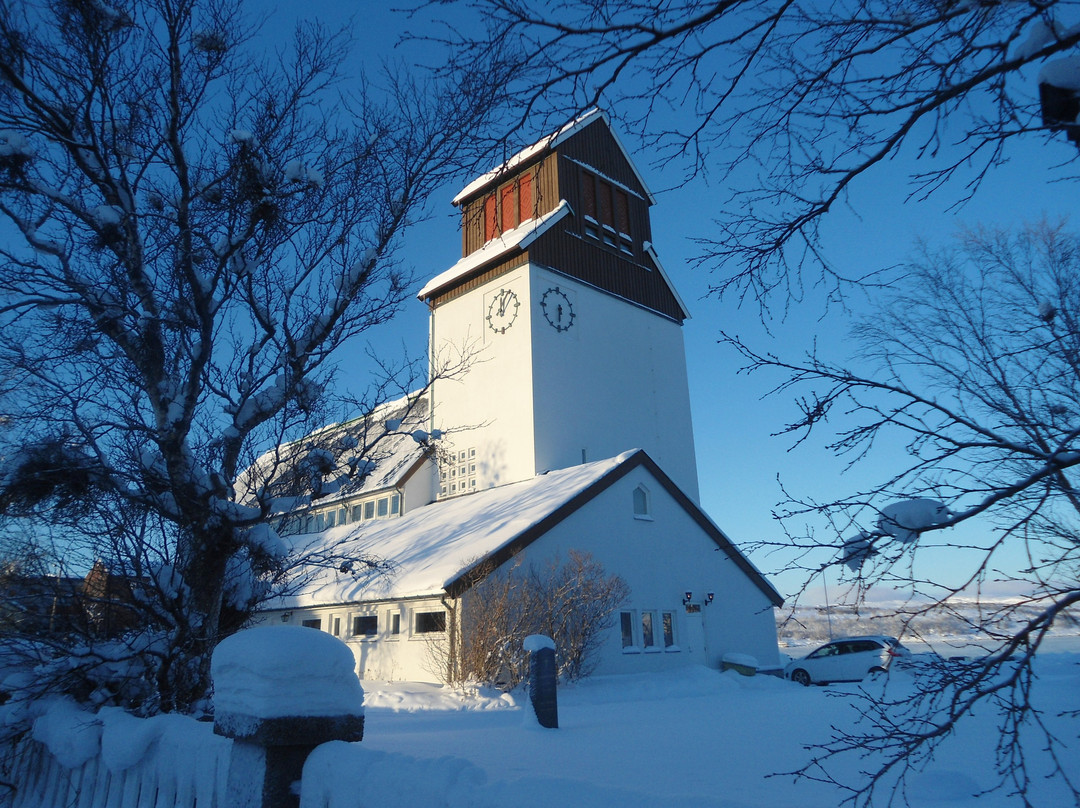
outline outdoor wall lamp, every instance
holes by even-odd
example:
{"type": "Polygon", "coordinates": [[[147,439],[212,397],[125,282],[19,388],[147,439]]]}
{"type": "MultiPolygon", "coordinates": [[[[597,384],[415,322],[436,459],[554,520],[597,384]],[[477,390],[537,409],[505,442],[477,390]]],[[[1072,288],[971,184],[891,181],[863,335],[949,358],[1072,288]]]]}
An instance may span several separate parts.
{"type": "Polygon", "coordinates": [[[709,592],[706,596],[706,605],[710,604],[713,602],[715,595],[713,592],[709,592]]]}
{"type": "Polygon", "coordinates": [[[683,605],[689,605],[692,597],[692,592],[688,590],[684,594],[683,605]]]}
{"type": "Polygon", "coordinates": [[[281,614],[281,622],[289,622],[292,615],[292,611],[287,611],[281,614]]]}

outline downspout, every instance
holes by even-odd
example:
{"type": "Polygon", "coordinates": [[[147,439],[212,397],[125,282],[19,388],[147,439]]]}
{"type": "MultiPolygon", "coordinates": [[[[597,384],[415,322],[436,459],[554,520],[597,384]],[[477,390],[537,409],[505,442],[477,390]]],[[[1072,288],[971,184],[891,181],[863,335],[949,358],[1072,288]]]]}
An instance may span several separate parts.
{"type": "Polygon", "coordinates": [[[450,617],[448,624],[448,638],[449,646],[447,658],[447,684],[456,682],[457,669],[458,621],[457,608],[449,602],[445,594],[440,598],[450,617]]]}

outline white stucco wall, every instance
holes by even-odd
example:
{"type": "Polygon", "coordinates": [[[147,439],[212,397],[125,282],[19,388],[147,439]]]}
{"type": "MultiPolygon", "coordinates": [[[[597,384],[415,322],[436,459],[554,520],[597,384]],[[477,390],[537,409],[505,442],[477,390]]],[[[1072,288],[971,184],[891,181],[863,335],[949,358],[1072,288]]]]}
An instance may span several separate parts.
{"type": "Polygon", "coordinates": [[[432,356],[464,350],[472,351],[473,363],[466,375],[434,384],[433,425],[447,433],[446,448],[451,451],[471,447],[477,448],[478,489],[533,477],[536,473],[609,457],[632,448],[644,448],[694,501],[699,496],[684,345],[681,325],[620,299],[541,268],[526,265],[437,308],[431,317],[432,356]],[[574,308],[574,324],[563,332],[551,327],[540,306],[545,292],[556,287],[567,294],[574,308]],[[519,303],[513,323],[502,334],[491,330],[486,319],[500,291],[511,290],[519,303]]]}
{"type": "MultiPolygon", "coordinates": [[[[642,611],[674,613],[677,652],[661,648],[624,653],[618,617],[605,637],[597,674],[634,673],[695,664],[718,668],[725,653],[751,654],[765,667],[780,664],[774,610],[768,598],[704,532],[646,471],[639,467],[529,546],[522,555],[523,561],[543,568],[554,555],[565,560],[570,550],[585,550],[610,573],[618,573],[628,584],[632,593],[623,610],[632,611],[637,622],[642,611]],[[634,517],[632,492],[641,483],[649,489],[652,520],[634,517]],[[689,613],[682,601],[688,589],[700,611],[689,613]],[[708,591],[716,596],[710,605],[703,604],[708,591]]],[[[462,609],[469,608],[466,596],[462,609]]]]}
{"type": "Polygon", "coordinates": [[[698,502],[698,482],[682,327],[675,322],[616,297],[536,267],[530,277],[533,301],[541,300],[546,290],[557,288],[572,300],[576,319],[570,329],[559,333],[535,310],[532,354],[536,471],[563,468],[587,461],[602,459],[633,448],[643,448],[689,497],[698,502]]]}
{"type": "Polygon", "coordinates": [[[438,307],[430,317],[431,354],[437,364],[440,356],[457,355],[464,351],[471,357],[471,367],[460,377],[435,381],[432,393],[433,426],[447,433],[442,446],[447,452],[476,448],[477,488],[481,489],[529,478],[535,474],[532,434],[531,358],[530,343],[532,307],[525,268],[504,275],[491,283],[438,307]],[[497,333],[489,327],[486,318],[498,293],[503,290],[511,290],[517,297],[516,317],[504,333],[497,333]]]}
{"type": "Polygon", "coordinates": [[[320,619],[320,630],[333,633],[335,618],[340,620],[339,638],[350,648],[356,660],[358,677],[369,680],[443,682],[443,652],[432,647],[444,648],[450,632],[422,634],[416,632],[416,614],[426,612],[446,612],[448,630],[452,616],[440,600],[432,598],[362,604],[347,604],[265,612],[259,615],[256,624],[281,624],[284,613],[288,615],[287,625],[302,625],[305,620],[320,619]],[[372,636],[352,634],[354,617],[373,615],[377,618],[377,633],[372,636]],[[392,617],[398,615],[399,634],[392,634],[392,617]]]}
{"type": "Polygon", "coordinates": [[[437,468],[434,461],[428,460],[401,486],[404,501],[403,514],[428,504],[435,498],[438,482],[437,468]]]}

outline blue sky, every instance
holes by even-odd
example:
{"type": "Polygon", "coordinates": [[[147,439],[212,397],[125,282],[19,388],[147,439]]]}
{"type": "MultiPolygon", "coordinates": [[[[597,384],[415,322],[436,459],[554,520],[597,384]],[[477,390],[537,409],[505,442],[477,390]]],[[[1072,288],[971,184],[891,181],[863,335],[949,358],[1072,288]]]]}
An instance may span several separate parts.
{"type": "MultiPolygon", "coordinates": [[[[816,340],[821,354],[837,360],[851,360],[855,347],[846,340],[851,315],[834,306],[826,310],[819,290],[810,289],[803,303],[763,325],[757,307],[703,297],[712,279],[707,270],[690,267],[697,250],[691,239],[709,234],[716,206],[728,191],[715,176],[711,187],[699,180],[665,192],[682,178],[682,166],[656,167],[641,144],[640,132],[618,131],[659,201],[653,211],[653,240],[666,269],[692,311],[685,332],[702,501],[713,519],[737,542],[782,535],[771,514],[781,495],[776,476],[793,492],[825,498],[838,497],[882,475],[901,458],[884,450],[845,474],[846,461],[829,456],[819,439],[790,452],[790,439],[770,436],[796,414],[790,397],[761,398],[777,379],[739,375],[740,360],[732,350],[716,344],[721,329],[738,335],[754,347],[796,358],[816,340]]],[[[928,201],[908,201],[907,175],[926,167],[903,157],[886,162],[854,186],[847,205],[830,212],[824,227],[826,248],[837,265],[857,274],[874,267],[896,264],[912,253],[917,238],[944,244],[962,225],[1011,225],[1068,214],[1075,206],[1075,182],[1062,182],[1070,173],[1060,165],[1075,155],[1075,147],[1062,136],[1049,145],[1035,136],[1016,151],[1010,164],[991,173],[974,199],[958,209],[949,209],[962,193],[960,186],[949,187],[928,201]]],[[[405,240],[402,256],[415,272],[418,285],[453,264],[461,256],[457,212],[448,202],[461,186],[445,187],[431,202],[431,219],[415,226],[405,240]]],[[[376,69],[379,59],[396,55],[410,57],[410,51],[390,47],[407,29],[418,30],[419,23],[387,9],[366,7],[357,13],[356,68],[376,69]]],[[[394,322],[370,338],[376,351],[393,355],[404,346],[414,355],[423,353],[427,332],[425,307],[417,300],[394,322]]],[[[308,0],[299,12],[295,6],[279,8],[265,30],[267,36],[285,35],[299,13],[332,24],[343,21],[346,11],[330,0],[308,0]]],[[[939,574],[959,574],[964,564],[956,552],[926,552],[925,561],[939,574]]],[[[343,360],[342,375],[362,387],[366,364],[357,345],[357,361],[343,360]]],[[[801,575],[776,575],[773,580],[786,595],[803,580],[801,575]]],[[[752,557],[765,573],[774,573],[779,560],[759,555],[752,557]]],[[[856,292],[847,301],[856,312],[866,304],[856,292]]]]}

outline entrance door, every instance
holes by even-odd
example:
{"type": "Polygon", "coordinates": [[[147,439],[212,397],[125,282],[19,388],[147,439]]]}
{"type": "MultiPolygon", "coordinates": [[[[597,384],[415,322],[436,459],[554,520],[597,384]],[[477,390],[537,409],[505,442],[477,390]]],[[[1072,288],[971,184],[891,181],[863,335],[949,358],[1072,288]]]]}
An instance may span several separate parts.
{"type": "Polygon", "coordinates": [[[686,606],[682,618],[682,627],[683,635],[680,639],[680,646],[687,652],[703,664],[708,664],[708,652],[704,627],[704,615],[700,604],[691,603],[686,606]]]}

